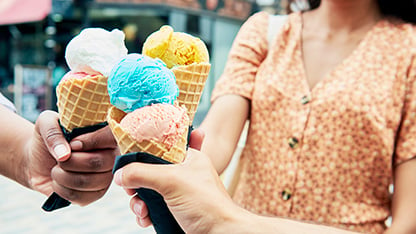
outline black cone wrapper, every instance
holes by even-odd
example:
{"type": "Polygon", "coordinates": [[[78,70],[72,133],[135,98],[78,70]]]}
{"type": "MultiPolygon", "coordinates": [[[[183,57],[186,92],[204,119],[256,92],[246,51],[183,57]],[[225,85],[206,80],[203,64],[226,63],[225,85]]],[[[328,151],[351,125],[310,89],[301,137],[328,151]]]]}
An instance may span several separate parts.
{"type": "MultiPolygon", "coordinates": [[[[136,191],[138,195],[146,204],[148,208],[150,218],[153,224],[155,231],[159,234],[180,234],[185,233],[175,219],[169,209],[164,199],[160,194],[153,190],[145,188],[137,188],[136,191]]],[[[122,155],[116,157],[115,164],[113,169],[113,173],[124,166],[130,163],[136,162],[156,164],[172,164],[172,163],[150,154],[142,152],[135,152],[122,155]]],[[[188,135],[188,142],[189,144],[190,135],[193,129],[193,126],[189,126],[188,135]]]]}
{"type": "MultiPolygon", "coordinates": [[[[153,224],[155,231],[159,234],[169,234],[184,233],[184,232],[179,225],[169,210],[166,203],[161,195],[155,191],[150,189],[144,188],[135,189],[138,195],[146,204],[148,208],[150,218],[153,224]]],[[[130,163],[134,162],[138,162],[156,164],[171,164],[171,163],[158,157],[152,155],[147,153],[141,152],[135,152],[122,155],[116,157],[115,164],[113,170],[113,174],[117,170],[130,163]]]]}
{"type": "MultiPolygon", "coordinates": [[[[81,128],[76,128],[72,130],[74,131],[68,132],[62,125],[61,127],[63,134],[68,143],[69,142],[76,137],[80,135],[96,131],[108,125],[107,122],[97,124],[81,128]]],[[[71,203],[67,200],[61,197],[56,193],[54,192],[45,202],[42,206],[42,209],[48,212],[49,212],[62,208],[69,206],[71,203]]]]}

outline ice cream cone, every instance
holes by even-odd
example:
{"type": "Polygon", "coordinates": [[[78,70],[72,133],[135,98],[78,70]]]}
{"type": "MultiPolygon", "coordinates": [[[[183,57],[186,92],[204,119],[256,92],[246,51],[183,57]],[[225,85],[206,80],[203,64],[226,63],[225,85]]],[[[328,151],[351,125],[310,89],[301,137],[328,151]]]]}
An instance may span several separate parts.
{"type": "Polygon", "coordinates": [[[124,131],[120,125],[120,122],[124,117],[127,114],[113,106],[108,112],[107,121],[120,149],[121,154],[125,154],[135,152],[145,152],[163,159],[173,163],[178,163],[182,162],[185,158],[186,154],[186,150],[188,130],[186,130],[177,143],[170,149],[162,143],[157,142],[153,140],[144,140],[140,142],[135,141],[126,131],[124,131]]]}
{"type": "Polygon", "coordinates": [[[193,63],[193,64],[174,67],[172,70],[175,75],[177,84],[179,88],[180,92],[177,100],[180,106],[184,105],[187,109],[188,117],[189,115],[190,123],[192,124],[203,91],[210,69],[211,65],[208,63],[193,63]]]}
{"type": "Polygon", "coordinates": [[[72,79],[62,80],[57,89],[58,108],[60,123],[67,131],[71,131],[75,128],[84,127],[93,125],[104,122],[106,121],[106,117],[110,104],[107,88],[107,77],[97,74],[84,79],[72,79]]]}
{"type": "Polygon", "coordinates": [[[179,163],[184,161],[186,156],[187,143],[188,139],[188,128],[186,128],[186,130],[180,137],[180,138],[176,144],[172,146],[172,148],[163,155],[162,158],[163,159],[173,163],[179,163]]]}

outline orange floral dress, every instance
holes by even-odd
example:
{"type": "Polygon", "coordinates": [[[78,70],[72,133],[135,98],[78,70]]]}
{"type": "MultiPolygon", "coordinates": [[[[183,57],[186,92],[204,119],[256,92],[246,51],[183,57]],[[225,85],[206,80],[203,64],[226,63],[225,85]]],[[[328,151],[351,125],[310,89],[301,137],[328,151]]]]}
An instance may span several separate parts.
{"type": "Polygon", "coordinates": [[[272,215],[316,222],[323,224],[369,233],[380,233],[386,228],[385,221],[390,214],[389,204],[390,200],[389,186],[392,182],[392,167],[416,156],[416,27],[393,19],[382,19],[369,31],[352,54],[328,74],[311,91],[306,81],[301,51],[302,13],[292,13],[268,50],[267,34],[269,17],[267,13],[261,12],[249,18],[242,27],[235,40],[224,72],[214,89],[212,100],[222,95],[233,94],[243,96],[251,101],[250,124],[246,144],[241,157],[242,171],[240,180],[233,197],[241,206],[259,214],[272,215]]]}

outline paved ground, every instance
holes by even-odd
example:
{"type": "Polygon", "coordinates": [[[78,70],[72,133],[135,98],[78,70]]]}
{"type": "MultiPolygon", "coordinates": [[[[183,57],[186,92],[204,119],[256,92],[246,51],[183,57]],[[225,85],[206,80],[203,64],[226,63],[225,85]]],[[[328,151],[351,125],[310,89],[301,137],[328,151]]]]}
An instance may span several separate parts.
{"type": "Polygon", "coordinates": [[[113,184],[103,198],[90,205],[85,207],[81,207],[74,205],[49,213],[42,210],[41,207],[46,198],[42,195],[25,188],[10,180],[4,177],[0,176],[0,233],[5,234],[47,234],[53,234],[57,233],[62,234],[91,234],[98,233],[102,234],[111,233],[120,233],[151,234],[155,233],[152,227],[144,229],[138,226],[135,222],[135,218],[129,207],[129,198],[120,187],[113,184]]]}

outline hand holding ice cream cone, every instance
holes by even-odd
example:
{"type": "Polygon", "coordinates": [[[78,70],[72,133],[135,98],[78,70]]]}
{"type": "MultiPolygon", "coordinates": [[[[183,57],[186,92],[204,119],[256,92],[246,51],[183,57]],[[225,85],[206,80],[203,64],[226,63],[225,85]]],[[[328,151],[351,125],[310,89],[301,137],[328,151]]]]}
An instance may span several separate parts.
{"type": "MultiPolygon", "coordinates": [[[[114,106],[109,111],[107,120],[122,154],[116,159],[114,171],[129,163],[138,161],[150,163],[180,163],[185,159],[186,153],[189,118],[184,107],[179,107],[174,105],[179,92],[173,72],[160,60],[137,54],[130,54],[124,58],[115,66],[110,74],[108,88],[111,102],[114,106]]],[[[165,233],[168,229],[170,233],[181,233],[182,230],[170,212],[161,196],[153,190],[138,188],[137,192],[139,196],[149,206],[149,214],[154,223],[155,230],[159,233],[165,233]]]]}
{"type": "MultiPolygon", "coordinates": [[[[127,50],[124,44],[124,34],[119,30],[114,30],[110,32],[100,28],[86,28],[69,42],[66,49],[65,56],[68,65],[71,70],[62,79],[57,87],[57,102],[60,124],[68,142],[77,136],[86,133],[95,131],[107,125],[106,118],[110,103],[107,88],[107,84],[108,76],[113,66],[116,62],[127,54],[127,50]]],[[[54,192],[41,208],[47,211],[52,211],[69,205],[70,203],[54,192]]]]}

